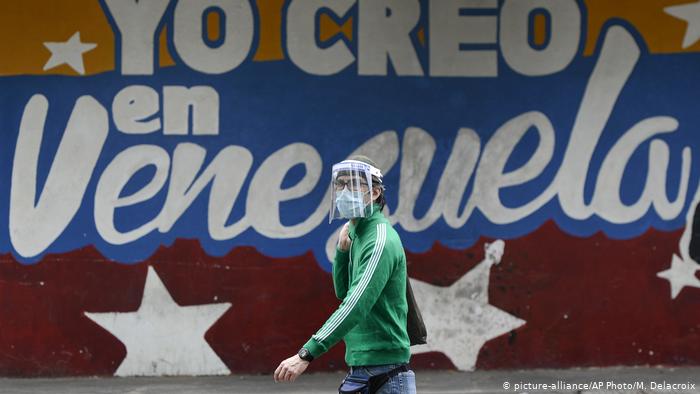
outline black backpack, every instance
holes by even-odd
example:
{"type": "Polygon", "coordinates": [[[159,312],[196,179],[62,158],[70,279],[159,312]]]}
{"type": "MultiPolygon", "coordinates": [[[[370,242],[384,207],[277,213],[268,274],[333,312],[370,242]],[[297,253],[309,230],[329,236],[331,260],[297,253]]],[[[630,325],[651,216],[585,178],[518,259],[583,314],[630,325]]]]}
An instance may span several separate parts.
{"type": "Polygon", "coordinates": [[[410,279],[407,275],[406,286],[406,297],[408,306],[407,321],[407,330],[411,346],[425,344],[427,343],[427,331],[420,311],[415,299],[410,282],[410,279]]]}

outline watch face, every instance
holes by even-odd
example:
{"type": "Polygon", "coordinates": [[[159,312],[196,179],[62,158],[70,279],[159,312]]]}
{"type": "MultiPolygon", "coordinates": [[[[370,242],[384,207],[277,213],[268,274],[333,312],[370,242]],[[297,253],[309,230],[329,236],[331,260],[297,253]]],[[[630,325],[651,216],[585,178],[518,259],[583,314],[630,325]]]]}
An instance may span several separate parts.
{"type": "Polygon", "coordinates": [[[299,357],[304,360],[309,361],[310,357],[310,353],[306,348],[302,348],[298,353],[299,357]]]}

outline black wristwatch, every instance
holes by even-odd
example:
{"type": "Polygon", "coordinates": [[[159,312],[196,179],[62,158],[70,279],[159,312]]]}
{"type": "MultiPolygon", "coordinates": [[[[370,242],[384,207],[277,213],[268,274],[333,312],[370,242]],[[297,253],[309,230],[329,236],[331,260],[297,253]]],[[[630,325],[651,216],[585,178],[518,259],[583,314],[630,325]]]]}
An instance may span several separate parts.
{"type": "Polygon", "coordinates": [[[298,356],[303,360],[310,362],[313,361],[314,357],[311,354],[308,349],[302,347],[298,352],[298,356]]]}

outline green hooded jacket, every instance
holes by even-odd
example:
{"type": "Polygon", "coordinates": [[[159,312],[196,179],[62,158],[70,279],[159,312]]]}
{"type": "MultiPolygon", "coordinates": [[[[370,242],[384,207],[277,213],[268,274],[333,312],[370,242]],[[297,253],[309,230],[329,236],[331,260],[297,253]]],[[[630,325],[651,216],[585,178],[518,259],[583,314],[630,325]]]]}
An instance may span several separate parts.
{"type": "Polygon", "coordinates": [[[346,361],[349,366],[359,366],[406,363],[410,360],[410,344],[407,332],[406,267],[406,258],[399,236],[382,213],[379,206],[375,204],[372,214],[366,218],[357,219],[355,225],[351,222],[349,228],[349,236],[352,242],[349,251],[344,252],[337,249],[333,266],[333,279],[336,296],[343,301],[322,327],[304,346],[315,359],[320,356],[342,339],[346,345],[346,361]]]}

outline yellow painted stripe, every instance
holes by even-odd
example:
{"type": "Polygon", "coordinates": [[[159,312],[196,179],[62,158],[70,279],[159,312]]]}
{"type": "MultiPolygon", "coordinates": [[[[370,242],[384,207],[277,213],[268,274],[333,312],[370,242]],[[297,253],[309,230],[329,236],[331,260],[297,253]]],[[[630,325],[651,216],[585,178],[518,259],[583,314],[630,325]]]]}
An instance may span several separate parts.
{"type": "Polygon", "coordinates": [[[669,53],[696,52],[700,51],[700,42],[685,49],[681,48],[686,29],[686,22],[664,12],[664,8],[675,5],[692,3],[692,1],[684,0],[585,0],[588,13],[588,31],[584,54],[589,55],[593,54],[603,26],[612,19],[621,19],[631,24],[643,38],[650,52],[656,54],[669,53]]]}
{"type": "MultiPolygon", "coordinates": [[[[67,64],[44,72],[43,67],[50,57],[50,52],[44,47],[43,42],[62,42],[67,40],[76,32],[80,32],[82,41],[97,44],[95,49],[84,54],[85,71],[87,75],[115,70],[115,35],[99,2],[95,0],[33,0],[9,1],[0,1],[0,75],[47,74],[77,75],[67,64]]],[[[603,26],[611,19],[625,20],[639,32],[651,53],[657,54],[691,52],[700,52],[700,41],[683,50],[682,45],[687,26],[686,22],[664,12],[664,8],[693,2],[688,0],[584,0],[587,22],[584,55],[594,54],[603,26]]],[[[289,0],[255,0],[254,4],[257,9],[259,35],[258,46],[254,49],[254,61],[277,61],[285,59],[281,32],[284,8],[289,0]]],[[[167,66],[175,64],[166,44],[168,25],[159,38],[159,52],[160,66],[167,66]]],[[[535,43],[541,43],[544,39],[544,24],[538,16],[535,27],[535,43]]],[[[342,34],[349,38],[353,37],[352,24],[348,22],[341,27],[342,34]]],[[[218,37],[218,23],[210,23],[208,34],[212,37],[218,37]]],[[[335,25],[332,33],[337,32],[335,25]]],[[[421,35],[421,44],[425,38],[421,35]]],[[[209,18],[217,18],[215,14],[209,18]]]]}

